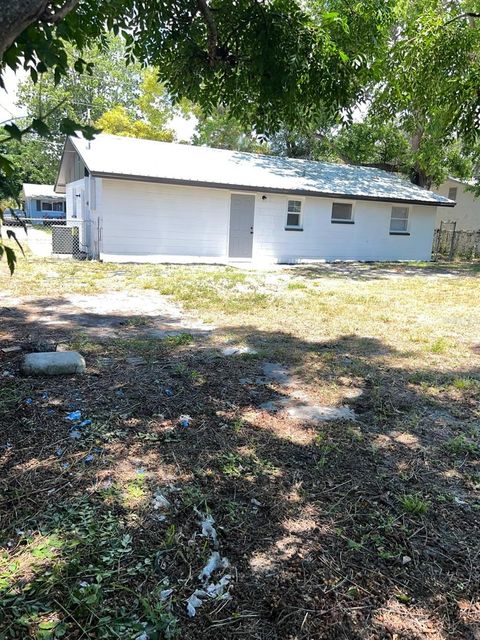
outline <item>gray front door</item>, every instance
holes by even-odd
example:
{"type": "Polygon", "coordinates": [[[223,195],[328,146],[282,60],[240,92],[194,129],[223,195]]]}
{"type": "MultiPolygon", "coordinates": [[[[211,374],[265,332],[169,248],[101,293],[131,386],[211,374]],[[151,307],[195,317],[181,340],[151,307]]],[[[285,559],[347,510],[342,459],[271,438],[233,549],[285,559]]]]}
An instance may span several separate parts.
{"type": "Polygon", "coordinates": [[[234,258],[252,258],[252,253],[255,207],[255,195],[250,195],[231,194],[230,222],[229,247],[229,257],[234,258]]]}

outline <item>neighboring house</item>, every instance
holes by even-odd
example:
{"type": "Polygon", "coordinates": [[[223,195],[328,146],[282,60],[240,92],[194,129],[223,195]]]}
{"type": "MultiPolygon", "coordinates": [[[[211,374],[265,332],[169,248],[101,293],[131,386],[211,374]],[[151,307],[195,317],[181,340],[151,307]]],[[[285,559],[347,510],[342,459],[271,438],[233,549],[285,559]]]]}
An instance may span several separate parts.
{"type": "Polygon", "coordinates": [[[456,230],[480,231],[480,198],[475,197],[471,191],[467,190],[468,186],[472,186],[473,183],[462,181],[451,177],[435,191],[443,196],[456,201],[456,205],[454,209],[438,209],[435,227],[440,229],[441,221],[445,223],[456,222],[456,230]]]}
{"type": "Polygon", "coordinates": [[[22,190],[22,199],[27,218],[45,220],[65,218],[66,212],[65,199],[65,195],[56,193],[53,185],[49,185],[24,183],[22,190]]]}
{"type": "Polygon", "coordinates": [[[157,262],[168,261],[224,262],[233,260],[278,263],[324,260],[430,260],[437,206],[455,206],[450,200],[420,188],[390,173],[370,168],[331,164],[113,136],[101,134],[90,142],[80,138],[67,138],[55,189],[67,192],[67,225],[79,226],[80,245],[89,255],[107,261],[157,262]]]}

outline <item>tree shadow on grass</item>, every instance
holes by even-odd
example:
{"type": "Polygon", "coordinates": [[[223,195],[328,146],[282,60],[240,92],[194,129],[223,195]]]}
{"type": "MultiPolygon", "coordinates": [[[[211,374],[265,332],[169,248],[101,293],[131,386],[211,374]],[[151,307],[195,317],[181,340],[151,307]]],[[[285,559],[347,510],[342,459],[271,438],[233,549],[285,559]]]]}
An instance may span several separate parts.
{"type": "MultiPolygon", "coordinates": [[[[67,637],[137,637],[146,623],[150,637],[167,637],[177,627],[181,638],[234,638],[238,636],[261,639],[360,638],[475,638],[478,628],[474,606],[478,583],[479,530],[473,490],[478,455],[473,436],[478,424],[478,369],[460,372],[409,371],[394,363],[397,354],[380,340],[352,335],[336,341],[308,342],[283,332],[262,332],[253,327],[231,327],[226,330],[233,339],[261,350],[258,356],[224,357],[206,342],[175,346],[157,340],[142,367],[115,363],[83,377],[60,379],[17,379],[6,383],[18,395],[0,408],[3,433],[11,446],[3,450],[2,489],[3,549],[11,568],[4,589],[4,616],[12,638],[41,622],[65,626],[67,637]],[[339,421],[310,425],[258,409],[263,400],[286,397],[291,391],[276,384],[242,384],[241,379],[261,376],[263,361],[272,357],[295,370],[307,390],[321,395],[334,385],[338,404],[350,404],[357,413],[357,422],[339,421]],[[213,550],[212,542],[201,536],[198,513],[212,512],[219,537],[219,552],[231,561],[232,599],[207,602],[192,620],[185,615],[185,600],[201,584],[197,576],[213,550]],[[80,440],[71,440],[66,413],[76,408],[93,421],[80,440]],[[163,512],[152,508],[152,498],[160,490],[172,505],[163,512]],[[182,413],[193,417],[187,429],[177,422],[182,413]],[[173,587],[171,599],[161,603],[161,590],[173,587]],[[349,392],[353,387],[362,391],[354,400],[349,392]],[[472,381],[460,389],[457,380],[472,381]]],[[[110,345],[95,346],[95,357],[110,345]]]]}
{"type": "Polygon", "coordinates": [[[366,282],[376,280],[391,280],[416,277],[428,278],[449,277],[477,277],[480,270],[480,265],[475,263],[432,263],[420,266],[416,264],[403,263],[367,262],[361,263],[353,262],[334,262],[317,265],[297,265],[290,270],[292,276],[315,280],[326,276],[343,280],[346,278],[366,282]]]}

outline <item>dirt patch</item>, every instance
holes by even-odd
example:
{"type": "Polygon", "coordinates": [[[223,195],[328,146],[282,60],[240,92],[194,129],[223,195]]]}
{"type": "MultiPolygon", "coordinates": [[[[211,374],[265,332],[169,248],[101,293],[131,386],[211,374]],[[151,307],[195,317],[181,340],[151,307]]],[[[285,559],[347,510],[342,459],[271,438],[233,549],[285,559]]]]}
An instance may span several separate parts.
{"type": "Polygon", "coordinates": [[[12,299],[4,299],[0,313],[5,319],[14,318],[22,323],[26,334],[33,334],[39,339],[55,336],[61,340],[69,339],[79,334],[96,339],[130,337],[162,338],[180,333],[202,334],[211,331],[213,327],[185,314],[177,304],[155,291],[129,291],[98,294],[72,294],[49,298],[27,297],[12,299]]]}

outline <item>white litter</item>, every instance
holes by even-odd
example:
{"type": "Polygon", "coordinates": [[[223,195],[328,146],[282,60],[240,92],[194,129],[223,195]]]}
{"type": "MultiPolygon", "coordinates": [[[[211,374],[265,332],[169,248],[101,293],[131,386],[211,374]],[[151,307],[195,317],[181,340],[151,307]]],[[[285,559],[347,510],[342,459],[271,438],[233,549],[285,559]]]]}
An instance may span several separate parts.
{"type": "Polygon", "coordinates": [[[164,510],[168,509],[172,506],[171,505],[169,501],[162,493],[158,492],[154,496],[152,505],[154,510],[164,510]]]}
{"type": "Polygon", "coordinates": [[[231,574],[226,574],[218,583],[209,585],[205,590],[211,598],[212,597],[222,599],[230,599],[231,597],[229,593],[224,591],[229,584],[231,580],[231,574]]]}
{"type": "Polygon", "coordinates": [[[215,527],[213,526],[215,522],[214,518],[210,514],[206,516],[203,516],[196,510],[197,513],[202,519],[200,523],[202,530],[202,536],[206,537],[211,539],[215,548],[219,547],[218,546],[218,542],[217,533],[215,527]]]}
{"type": "Polygon", "coordinates": [[[187,599],[187,612],[190,618],[196,616],[196,609],[203,605],[203,601],[200,596],[204,598],[208,597],[208,594],[204,590],[198,589],[187,599]]]}
{"type": "Polygon", "coordinates": [[[219,569],[224,569],[229,567],[229,562],[227,558],[222,558],[218,551],[214,551],[211,555],[207,563],[198,576],[200,580],[205,581],[209,580],[213,572],[219,569]]]}
{"type": "Polygon", "coordinates": [[[209,598],[214,599],[227,600],[231,598],[230,594],[226,590],[231,580],[231,576],[227,574],[217,583],[206,586],[204,589],[196,589],[192,595],[187,600],[187,612],[190,618],[196,616],[196,609],[203,605],[204,601],[209,598]]]}
{"type": "Polygon", "coordinates": [[[160,592],[160,601],[162,601],[162,602],[166,600],[172,595],[173,591],[172,587],[171,589],[167,589],[160,592]]]}

